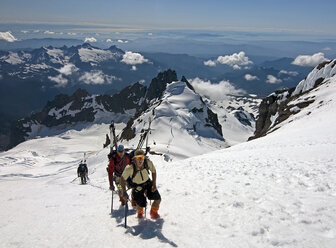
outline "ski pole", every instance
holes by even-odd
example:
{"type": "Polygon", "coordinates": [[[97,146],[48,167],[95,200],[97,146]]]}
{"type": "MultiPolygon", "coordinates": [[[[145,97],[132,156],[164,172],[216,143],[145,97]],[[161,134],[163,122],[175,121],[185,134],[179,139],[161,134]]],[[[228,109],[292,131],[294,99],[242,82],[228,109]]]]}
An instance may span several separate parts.
{"type": "Polygon", "coordinates": [[[71,181],[71,183],[75,181],[78,177],[77,177],[71,181]]]}
{"type": "Polygon", "coordinates": [[[127,228],[127,221],[128,207],[128,198],[125,203],[125,220],[124,227],[127,228]]]}
{"type": "Polygon", "coordinates": [[[112,189],[112,193],[111,204],[111,216],[113,216],[113,192],[114,192],[112,189]]]}

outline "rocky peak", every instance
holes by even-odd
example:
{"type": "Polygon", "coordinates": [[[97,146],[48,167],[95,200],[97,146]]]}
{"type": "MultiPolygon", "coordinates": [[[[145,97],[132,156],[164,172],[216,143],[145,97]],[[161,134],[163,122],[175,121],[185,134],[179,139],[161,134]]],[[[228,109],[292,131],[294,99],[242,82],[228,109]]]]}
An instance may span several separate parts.
{"type": "Polygon", "coordinates": [[[147,92],[147,96],[146,98],[148,102],[156,98],[160,98],[162,96],[163,92],[166,88],[167,84],[168,84],[174,81],[178,81],[177,77],[176,72],[170,69],[169,69],[166,71],[162,72],[157,75],[157,77],[153,78],[147,92]]]}
{"type": "Polygon", "coordinates": [[[182,77],[181,81],[186,83],[187,86],[193,91],[195,91],[193,87],[188,81],[185,77],[186,76],[182,76],[182,77]]]}

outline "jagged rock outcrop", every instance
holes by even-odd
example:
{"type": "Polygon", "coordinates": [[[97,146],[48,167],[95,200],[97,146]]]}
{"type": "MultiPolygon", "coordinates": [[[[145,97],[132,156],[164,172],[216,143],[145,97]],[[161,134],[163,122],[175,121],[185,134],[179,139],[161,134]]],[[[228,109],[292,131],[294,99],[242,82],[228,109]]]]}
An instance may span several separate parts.
{"type": "Polygon", "coordinates": [[[263,136],[277,129],[279,124],[286,120],[291,116],[296,114],[309,105],[314,102],[314,98],[310,97],[304,98],[300,101],[294,101],[308,92],[318,87],[322,84],[328,81],[330,77],[333,77],[336,73],[336,59],[331,61],[327,61],[320,64],[313,69],[311,73],[294,88],[287,90],[277,91],[264,99],[261,103],[259,109],[259,116],[256,122],[256,130],[254,136],[250,137],[249,140],[263,136]]]}

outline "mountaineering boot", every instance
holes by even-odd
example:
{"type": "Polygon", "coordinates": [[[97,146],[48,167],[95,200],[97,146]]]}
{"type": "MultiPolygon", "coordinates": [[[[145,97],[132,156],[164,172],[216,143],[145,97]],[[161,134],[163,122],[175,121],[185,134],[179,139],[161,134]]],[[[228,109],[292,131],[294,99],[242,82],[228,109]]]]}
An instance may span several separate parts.
{"type": "Polygon", "coordinates": [[[150,211],[150,215],[152,219],[156,219],[160,218],[160,215],[158,213],[158,209],[160,209],[152,206],[150,211]]]}
{"type": "Polygon", "coordinates": [[[137,212],[137,218],[141,219],[142,217],[143,219],[144,209],[144,208],[139,206],[136,206],[137,212]]]}

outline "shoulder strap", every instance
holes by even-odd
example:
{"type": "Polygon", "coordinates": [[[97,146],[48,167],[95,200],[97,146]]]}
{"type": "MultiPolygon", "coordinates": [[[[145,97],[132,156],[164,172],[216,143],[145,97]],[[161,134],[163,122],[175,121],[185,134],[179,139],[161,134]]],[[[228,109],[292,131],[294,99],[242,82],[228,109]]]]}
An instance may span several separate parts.
{"type": "MultiPolygon", "coordinates": [[[[132,162],[133,169],[133,173],[131,179],[133,180],[136,175],[138,171],[137,172],[136,167],[134,163],[132,162]]],[[[150,173],[147,161],[147,159],[145,159],[144,164],[144,168],[141,170],[146,169],[149,175],[149,173],[150,173]]]]}

